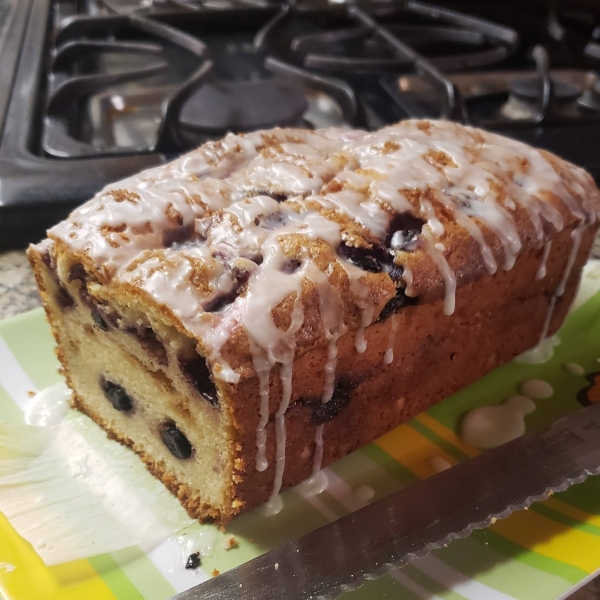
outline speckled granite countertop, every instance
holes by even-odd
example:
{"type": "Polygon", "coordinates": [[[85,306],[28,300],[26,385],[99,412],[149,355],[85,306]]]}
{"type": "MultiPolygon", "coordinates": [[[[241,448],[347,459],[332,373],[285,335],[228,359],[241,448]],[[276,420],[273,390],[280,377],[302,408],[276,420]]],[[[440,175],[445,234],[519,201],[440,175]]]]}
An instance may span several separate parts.
{"type": "Polygon", "coordinates": [[[8,252],[0,252],[0,319],[7,318],[33,309],[41,305],[35,281],[24,251],[10,251],[8,252]]]}
{"type": "MultiPolygon", "coordinates": [[[[36,284],[24,251],[11,251],[7,252],[0,252],[0,319],[6,318],[34,309],[40,305],[36,284]]],[[[586,585],[571,596],[571,600],[600,600],[600,577],[586,585]]],[[[592,255],[600,260],[600,234],[596,240],[592,255]]]]}

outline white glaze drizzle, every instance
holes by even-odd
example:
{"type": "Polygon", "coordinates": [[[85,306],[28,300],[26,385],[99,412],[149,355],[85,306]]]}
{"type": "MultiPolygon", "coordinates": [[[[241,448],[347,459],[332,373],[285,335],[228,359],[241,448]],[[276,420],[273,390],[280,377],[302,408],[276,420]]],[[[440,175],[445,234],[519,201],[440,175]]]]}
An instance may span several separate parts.
{"type": "MultiPolygon", "coordinates": [[[[389,218],[385,211],[377,204],[373,201],[365,197],[364,193],[359,192],[351,189],[345,189],[339,192],[328,194],[324,196],[318,196],[310,197],[322,205],[327,208],[334,208],[339,212],[345,214],[371,231],[380,238],[384,238],[386,234],[389,218]]],[[[354,181],[348,176],[342,178],[340,177],[335,179],[341,179],[340,183],[348,185],[354,181]]],[[[364,175],[362,179],[367,179],[364,175]]]]}
{"type": "Polygon", "coordinates": [[[470,207],[461,209],[468,215],[479,219],[496,234],[502,245],[504,250],[504,257],[503,270],[511,270],[522,247],[521,241],[514,220],[508,211],[502,207],[499,203],[486,201],[474,200],[470,200],[470,207]]]}
{"type": "Polygon", "coordinates": [[[318,424],[315,429],[315,452],[313,460],[313,467],[312,476],[314,476],[320,471],[322,467],[323,451],[324,451],[323,444],[323,432],[324,424],[318,424]]]}
{"type": "Polygon", "coordinates": [[[368,283],[365,279],[365,272],[361,269],[349,263],[343,262],[342,265],[345,270],[349,280],[350,285],[350,289],[357,305],[361,310],[361,315],[360,322],[355,335],[355,348],[358,353],[364,353],[367,348],[367,341],[365,337],[365,330],[373,321],[375,306],[371,294],[371,289],[368,283]]]}
{"type": "Polygon", "coordinates": [[[329,345],[329,359],[325,371],[324,401],[331,399],[335,377],[335,363],[337,355],[336,341],[345,331],[341,301],[337,307],[333,302],[332,289],[326,276],[313,262],[307,260],[296,273],[285,273],[283,269],[287,258],[278,240],[283,231],[299,233],[311,239],[329,239],[333,245],[335,239],[339,239],[339,226],[316,214],[305,214],[298,217],[288,213],[289,224],[268,235],[262,246],[263,268],[250,279],[246,296],[246,315],[244,324],[248,337],[251,341],[250,347],[259,379],[261,398],[260,422],[257,431],[257,470],[265,470],[268,465],[266,454],[266,429],[269,413],[269,394],[268,377],[274,364],[279,363],[282,395],[275,418],[276,453],[274,482],[268,506],[274,505],[281,488],[285,469],[285,457],[286,439],[285,416],[292,393],[292,377],[296,343],[294,339],[304,320],[301,292],[302,283],[305,279],[313,282],[319,293],[321,308],[321,318],[329,345]],[[272,310],[290,294],[295,294],[290,326],[285,332],[277,327],[273,319],[272,310]]]}
{"type": "MultiPolygon", "coordinates": [[[[320,314],[325,336],[328,341],[327,352],[327,361],[324,368],[324,384],[321,402],[325,403],[332,399],[335,386],[335,377],[338,353],[337,346],[338,339],[347,332],[347,327],[344,322],[343,306],[340,298],[335,289],[329,282],[325,274],[313,265],[309,274],[310,280],[316,285],[319,292],[320,314]]],[[[313,471],[312,478],[314,479],[321,470],[323,451],[323,424],[318,424],[315,429],[315,452],[313,462],[313,471]]]]}
{"type": "Polygon", "coordinates": [[[497,264],[490,247],[487,243],[480,228],[474,220],[470,218],[455,206],[455,203],[450,200],[445,194],[439,194],[440,200],[446,208],[451,209],[456,220],[469,234],[479,245],[484,265],[487,272],[491,275],[497,271],[497,264]]]}
{"type": "Polygon", "coordinates": [[[281,489],[285,467],[286,449],[286,434],[285,413],[289,405],[292,389],[292,363],[280,366],[280,375],[282,386],[282,398],[277,412],[275,416],[276,448],[275,477],[272,492],[269,500],[272,501],[279,493],[281,489]]]}
{"type": "Polygon", "coordinates": [[[427,223],[432,233],[435,237],[437,239],[444,235],[445,231],[444,227],[437,217],[435,210],[430,202],[426,200],[421,200],[421,210],[425,213],[426,217],[427,223]]]}
{"type": "Polygon", "coordinates": [[[583,222],[573,229],[571,236],[572,242],[571,247],[560,282],[555,292],[550,301],[540,336],[538,344],[542,342],[547,337],[557,300],[563,295],[575,261],[580,245],[583,234],[588,224],[583,222]]]}
{"type": "Polygon", "coordinates": [[[257,437],[256,444],[257,448],[256,459],[256,470],[263,471],[267,469],[268,463],[266,456],[266,426],[268,422],[269,414],[269,381],[271,369],[271,365],[265,355],[251,338],[249,342],[253,360],[254,369],[257,376],[259,385],[260,403],[259,423],[257,429],[257,437]]]}
{"type": "Polygon", "coordinates": [[[553,314],[557,299],[555,294],[550,300],[543,325],[538,344],[540,344],[547,338],[551,320],[553,314]]]}
{"type": "Polygon", "coordinates": [[[327,352],[327,361],[324,368],[324,386],[321,400],[324,404],[331,399],[334,391],[335,377],[338,353],[337,348],[337,341],[349,330],[344,322],[344,309],[340,296],[335,288],[330,283],[325,273],[316,267],[313,263],[309,263],[307,270],[307,277],[317,288],[319,295],[319,310],[324,333],[328,343],[327,352]]]}
{"type": "Polygon", "coordinates": [[[428,254],[436,265],[444,283],[444,312],[447,316],[453,314],[455,308],[456,278],[444,255],[444,246],[438,241],[440,236],[444,234],[444,229],[437,217],[435,210],[430,202],[426,200],[421,200],[420,205],[427,218],[426,224],[422,230],[422,236],[425,241],[425,247],[428,254]]]}
{"type": "MultiPolygon", "coordinates": [[[[511,199],[514,199],[513,205],[518,204],[527,211],[535,231],[538,243],[543,243],[545,239],[542,217],[552,224],[557,232],[561,231],[564,224],[560,212],[550,203],[539,198],[540,188],[538,179],[540,175],[544,179],[556,180],[556,173],[550,174],[547,161],[539,161],[528,153],[527,157],[516,155],[508,160],[515,165],[511,168],[514,173],[512,178],[515,185],[511,190],[511,199]],[[518,165],[524,158],[526,166],[518,165]],[[526,172],[520,172],[524,168],[526,172]]],[[[503,172],[496,166],[495,171],[495,180],[506,182],[507,174],[503,172]]],[[[508,198],[504,203],[508,208],[508,198]]]]}
{"type": "Polygon", "coordinates": [[[587,223],[582,223],[572,231],[571,235],[572,241],[571,249],[568,258],[562,278],[556,291],[556,296],[560,297],[563,295],[575,261],[581,242],[584,231],[587,227],[587,223]]]}
{"type": "Polygon", "coordinates": [[[404,264],[403,267],[402,279],[405,284],[405,293],[407,297],[414,297],[415,294],[413,286],[413,275],[412,271],[408,265],[404,264]]]}
{"type": "Polygon", "coordinates": [[[438,250],[432,238],[430,231],[424,227],[422,231],[422,235],[426,243],[426,248],[429,255],[437,266],[444,284],[444,313],[447,315],[453,315],[455,308],[456,284],[456,278],[454,273],[450,267],[443,253],[438,250]]]}
{"type": "Polygon", "coordinates": [[[387,365],[392,363],[394,358],[394,348],[395,338],[398,326],[397,315],[394,313],[391,318],[390,323],[390,329],[389,333],[388,338],[387,348],[384,354],[383,363],[387,365]]]}
{"type": "Polygon", "coordinates": [[[551,248],[551,240],[545,243],[544,245],[542,257],[539,267],[536,274],[536,279],[538,280],[542,279],[546,276],[547,272],[547,262],[548,258],[551,248]]]}
{"type": "MultiPolygon", "coordinates": [[[[246,326],[255,369],[258,375],[261,400],[260,419],[257,431],[257,454],[256,467],[260,472],[268,467],[266,456],[266,427],[269,415],[269,377],[274,363],[280,363],[280,376],[282,388],[282,397],[275,418],[276,440],[276,478],[274,489],[279,490],[285,462],[285,419],[284,414],[287,409],[291,395],[292,366],[295,353],[295,335],[302,324],[303,318],[302,302],[300,301],[298,292],[293,308],[291,326],[284,332],[276,327],[271,314],[272,307],[267,303],[270,299],[250,295],[253,293],[249,290],[248,301],[246,305],[247,317],[246,326]],[[265,340],[265,328],[272,327],[271,336],[278,343],[261,345],[265,340]]],[[[276,292],[280,300],[275,302],[275,306],[290,293],[296,291],[291,287],[280,287],[276,292]]],[[[275,254],[268,255],[274,258],[275,254]]],[[[295,283],[290,281],[291,286],[295,283]]]]}

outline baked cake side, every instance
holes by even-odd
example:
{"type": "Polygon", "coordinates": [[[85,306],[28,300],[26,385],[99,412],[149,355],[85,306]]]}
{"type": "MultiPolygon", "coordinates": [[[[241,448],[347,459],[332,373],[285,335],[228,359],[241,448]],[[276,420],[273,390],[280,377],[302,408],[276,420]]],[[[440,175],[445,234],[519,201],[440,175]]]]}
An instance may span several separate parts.
{"type": "Polygon", "coordinates": [[[211,142],[177,160],[108,187],[49,232],[49,239],[28,250],[75,406],[95,419],[110,435],[131,446],[177,496],[192,515],[221,522],[268,500],[274,509],[278,492],[302,481],[322,467],[370,441],[552,334],[561,325],[574,295],[597,228],[600,194],[587,173],[548,153],[493,134],[447,122],[407,121],[374,133],[337,129],[314,131],[275,129],[211,142]]]}

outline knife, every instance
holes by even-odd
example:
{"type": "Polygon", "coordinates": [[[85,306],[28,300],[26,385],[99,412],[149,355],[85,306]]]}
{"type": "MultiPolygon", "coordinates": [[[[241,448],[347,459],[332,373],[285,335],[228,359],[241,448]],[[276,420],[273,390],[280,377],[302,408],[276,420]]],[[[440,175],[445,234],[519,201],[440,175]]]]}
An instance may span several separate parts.
{"type": "Polygon", "coordinates": [[[386,573],[470,533],[550,495],[585,480],[587,476],[600,473],[600,402],[554,422],[548,429],[521,437],[408,487],[267,553],[198,586],[174,596],[172,600],[303,600],[332,599],[386,573]]]}

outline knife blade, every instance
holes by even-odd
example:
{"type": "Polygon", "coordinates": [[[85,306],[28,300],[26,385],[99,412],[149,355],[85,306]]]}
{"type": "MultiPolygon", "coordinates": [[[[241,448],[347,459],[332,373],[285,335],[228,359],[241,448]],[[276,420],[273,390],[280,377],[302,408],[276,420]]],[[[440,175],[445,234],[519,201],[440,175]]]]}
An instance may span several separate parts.
{"type": "Polygon", "coordinates": [[[410,486],[269,552],[200,585],[174,596],[172,600],[301,600],[334,599],[344,591],[355,589],[369,579],[376,579],[388,572],[468,534],[531,504],[600,472],[600,402],[556,421],[547,429],[521,437],[410,486]]]}

